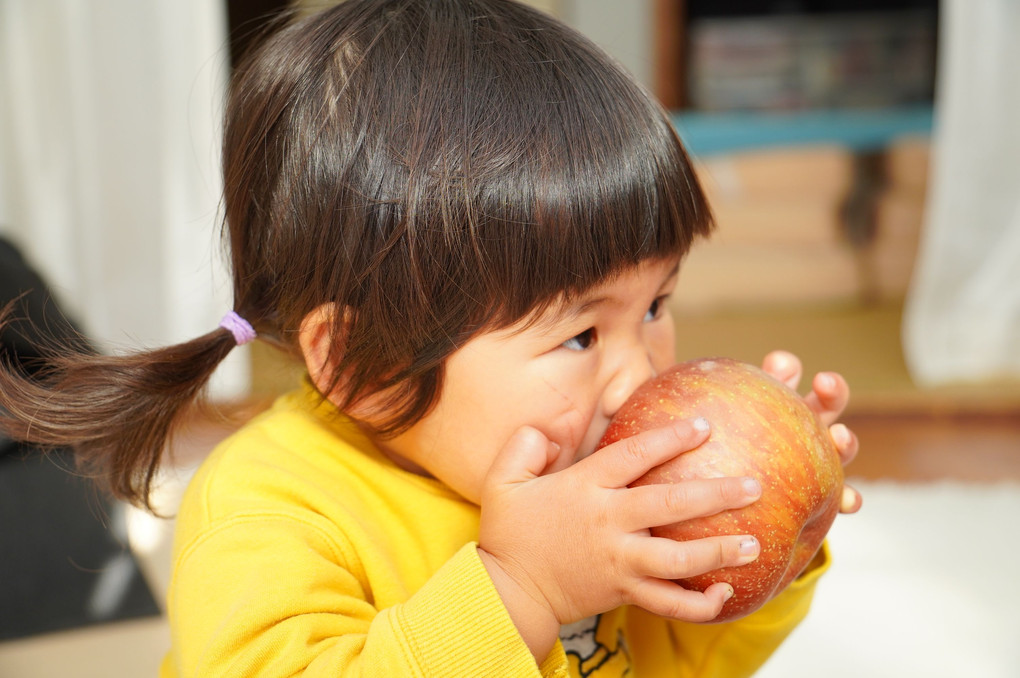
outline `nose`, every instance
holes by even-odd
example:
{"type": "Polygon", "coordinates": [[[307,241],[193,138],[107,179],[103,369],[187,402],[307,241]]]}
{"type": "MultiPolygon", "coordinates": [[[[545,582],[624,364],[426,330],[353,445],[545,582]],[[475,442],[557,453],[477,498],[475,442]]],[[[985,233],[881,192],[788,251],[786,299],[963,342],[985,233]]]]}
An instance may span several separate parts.
{"type": "Polygon", "coordinates": [[[603,393],[602,403],[603,413],[607,418],[611,418],[638,387],[657,374],[653,361],[651,352],[645,346],[635,346],[624,358],[611,375],[606,388],[603,393]]]}

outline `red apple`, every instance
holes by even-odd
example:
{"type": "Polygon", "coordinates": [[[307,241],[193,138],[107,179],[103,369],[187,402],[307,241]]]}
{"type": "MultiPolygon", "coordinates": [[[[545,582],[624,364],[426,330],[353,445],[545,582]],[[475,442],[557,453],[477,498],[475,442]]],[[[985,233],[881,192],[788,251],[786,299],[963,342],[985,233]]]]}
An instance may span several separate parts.
{"type": "Polygon", "coordinates": [[[682,541],[717,535],[754,534],[762,548],[758,559],[743,566],[721,569],[678,581],[686,588],[702,591],[714,582],[730,582],[735,592],[715,621],[729,621],[753,612],[777,594],[805,569],[820,547],[838,511],[843,481],[841,461],[828,431],[796,392],[752,365],[726,358],[713,358],[680,363],[641,386],[613,418],[599,447],[681,418],[704,416],[711,424],[711,435],[704,444],[655,468],[634,482],[632,486],[728,476],[751,476],[762,484],[762,498],[747,507],[652,529],[652,534],[682,541]]]}

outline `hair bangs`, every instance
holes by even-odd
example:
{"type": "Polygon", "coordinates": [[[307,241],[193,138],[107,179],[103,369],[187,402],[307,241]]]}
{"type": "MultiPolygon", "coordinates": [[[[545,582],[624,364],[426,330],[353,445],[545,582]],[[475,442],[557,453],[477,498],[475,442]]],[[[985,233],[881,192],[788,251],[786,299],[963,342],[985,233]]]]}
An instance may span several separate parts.
{"type": "MultiPolygon", "coordinates": [[[[681,143],[663,111],[623,71],[606,71],[604,54],[583,49],[572,51],[573,60],[532,61],[534,84],[524,83],[515,91],[532,92],[546,88],[542,96],[514,102],[497,97],[490,115],[514,134],[499,135],[503,146],[480,157],[475,145],[471,171],[462,173],[472,182],[465,206],[449,206],[446,213],[460,215],[470,223],[459,229],[471,242],[458,244],[465,261],[464,270],[478,276],[470,286],[484,309],[483,326],[505,327],[546,307],[552,301],[584,292],[626,268],[652,258],[683,257],[696,237],[707,235],[713,226],[710,212],[681,143]]],[[[528,75],[518,61],[518,80],[528,75]]]]}

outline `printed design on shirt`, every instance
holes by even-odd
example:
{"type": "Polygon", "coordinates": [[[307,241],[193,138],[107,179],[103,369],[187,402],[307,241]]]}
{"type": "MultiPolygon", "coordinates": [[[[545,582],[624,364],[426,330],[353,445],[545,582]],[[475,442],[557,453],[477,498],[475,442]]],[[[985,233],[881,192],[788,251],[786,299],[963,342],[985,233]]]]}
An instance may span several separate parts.
{"type": "Polygon", "coordinates": [[[597,615],[562,627],[560,633],[560,639],[568,659],[572,675],[584,678],[595,677],[599,678],[620,677],[630,675],[630,657],[623,632],[619,625],[619,615],[606,616],[597,615]]]}

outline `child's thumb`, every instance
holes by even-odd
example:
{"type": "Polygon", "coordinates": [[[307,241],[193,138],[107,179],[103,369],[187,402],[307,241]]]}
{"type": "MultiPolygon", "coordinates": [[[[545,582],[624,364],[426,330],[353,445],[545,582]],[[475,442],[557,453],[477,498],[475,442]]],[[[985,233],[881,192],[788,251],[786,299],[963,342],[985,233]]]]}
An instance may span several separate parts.
{"type": "Polygon", "coordinates": [[[524,482],[539,476],[557,457],[560,451],[560,446],[550,440],[540,431],[527,425],[517,430],[500,451],[489,470],[487,482],[491,486],[508,485],[524,482]]]}

